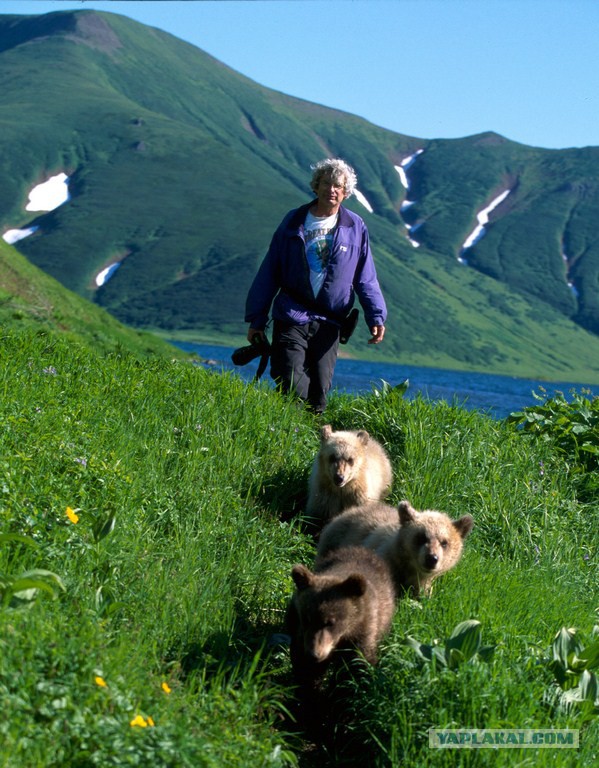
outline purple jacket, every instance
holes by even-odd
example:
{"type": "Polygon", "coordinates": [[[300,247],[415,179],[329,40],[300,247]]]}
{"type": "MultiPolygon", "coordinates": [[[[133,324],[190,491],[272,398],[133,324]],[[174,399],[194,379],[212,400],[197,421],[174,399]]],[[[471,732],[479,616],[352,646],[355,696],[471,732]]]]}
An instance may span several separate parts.
{"type": "Polygon", "coordinates": [[[267,324],[271,303],[273,319],[296,324],[305,324],[313,319],[330,320],[338,324],[350,310],[357,295],[364,312],[367,326],[383,325],[387,314],[386,305],[380,289],[370,248],[368,230],[363,220],[356,214],[341,205],[331,254],[327,265],[324,284],[315,298],[309,276],[309,268],[305,252],[304,221],[312,202],[288,212],[274,234],[269,249],[250,288],[246,303],[245,321],[254,329],[263,330],[267,324]]]}

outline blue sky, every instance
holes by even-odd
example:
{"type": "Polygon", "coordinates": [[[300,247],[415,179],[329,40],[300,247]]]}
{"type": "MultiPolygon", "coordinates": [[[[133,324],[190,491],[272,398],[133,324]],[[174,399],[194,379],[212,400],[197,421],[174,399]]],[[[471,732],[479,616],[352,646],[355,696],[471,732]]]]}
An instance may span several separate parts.
{"type": "Polygon", "coordinates": [[[379,126],[421,138],[455,138],[492,130],[520,143],[549,148],[599,145],[599,2],[595,0],[105,0],[0,0],[0,14],[44,13],[64,9],[92,8],[122,14],[185,39],[253,80],[271,88],[364,117],[379,126]]]}

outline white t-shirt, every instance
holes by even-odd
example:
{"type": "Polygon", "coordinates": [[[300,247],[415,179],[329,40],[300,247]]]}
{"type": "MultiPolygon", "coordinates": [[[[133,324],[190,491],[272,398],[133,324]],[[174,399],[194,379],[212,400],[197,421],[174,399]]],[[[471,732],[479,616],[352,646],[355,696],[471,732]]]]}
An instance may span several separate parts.
{"type": "Polygon", "coordinates": [[[304,226],[304,234],[306,245],[306,253],[310,271],[310,280],[315,298],[321,288],[325,278],[326,266],[332,249],[333,237],[338,218],[338,214],[326,217],[315,217],[308,211],[304,226]]]}

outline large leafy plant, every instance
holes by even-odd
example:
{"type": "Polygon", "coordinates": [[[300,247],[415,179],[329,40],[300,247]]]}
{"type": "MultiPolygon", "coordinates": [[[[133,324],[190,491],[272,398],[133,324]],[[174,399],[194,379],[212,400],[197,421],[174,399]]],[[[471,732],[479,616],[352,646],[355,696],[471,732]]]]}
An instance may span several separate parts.
{"type": "Polygon", "coordinates": [[[431,644],[422,643],[411,637],[407,637],[405,643],[414,650],[419,658],[424,662],[433,664],[446,669],[455,670],[463,664],[472,660],[490,661],[494,655],[495,646],[482,646],[482,630],[480,622],[476,620],[467,620],[457,624],[443,646],[437,639],[431,644]]]}
{"type": "Polygon", "coordinates": [[[567,711],[578,709],[587,717],[599,714],[599,679],[596,671],[599,667],[599,625],[593,630],[591,643],[584,646],[577,629],[562,627],[553,640],[549,667],[552,671],[558,688],[557,695],[558,707],[567,711]]]}
{"type": "Polygon", "coordinates": [[[572,398],[570,402],[560,391],[552,397],[546,397],[542,394],[532,393],[539,403],[526,408],[519,412],[514,412],[508,418],[508,422],[519,425],[524,431],[555,443],[562,452],[584,467],[589,472],[599,467],[599,397],[588,398],[584,390],[582,393],[572,392],[572,398]]]}

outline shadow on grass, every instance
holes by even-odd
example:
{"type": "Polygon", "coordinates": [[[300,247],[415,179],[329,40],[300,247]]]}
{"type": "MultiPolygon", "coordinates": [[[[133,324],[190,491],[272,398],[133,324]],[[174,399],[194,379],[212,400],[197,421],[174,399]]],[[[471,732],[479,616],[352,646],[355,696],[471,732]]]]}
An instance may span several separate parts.
{"type": "Polygon", "coordinates": [[[351,663],[341,662],[327,678],[322,688],[306,697],[298,693],[289,662],[289,636],[285,634],[285,622],[254,622],[240,610],[236,618],[233,633],[215,632],[202,643],[190,643],[178,654],[182,679],[189,679],[198,673],[204,683],[215,682],[221,685],[242,685],[248,674],[260,678],[260,685],[275,693],[267,698],[276,710],[273,725],[287,745],[296,755],[300,768],[332,768],[336,766],[373,766],[372,755],[376,748],[368,734],[362,731],[356,719],[356,700],[359,696],[360,679],[368,674],[362,661],[354,659],[351,663]]]}
{"type": "MultiPolygon", "coordinates": [[[[287,522],[302,514],[306,506],[308,486],[308,477],[304,475],[298,475],[297,471],[282,470],[272,475],[268,475],[260,490],[256,499],[264,509],[271,513],[273,517],[277,518],[284,522],[287,522]]],[[[249,491],[252,495],[256,496],[255,492],[249,491]]]]}
{"type": "Polygon", "coordinates": [[[361,726],[361,719],[369,719],[365,710],[366,704],[360,701],[359,716],[356,702],[360,700],[360,687],[368,673],[365,662],[354,659],[350,662],[341,661],[327,678],[322,688],[315,692],[301,694],[293,690],[285,704],[289,715],[288,721],[283,721],[282,730],[293,735],[300,745],[297,755],[300,768],[332,768],[339,766],[362,768],[375,765],[374,753],[378,750],[371,737],[361,726]]]}

